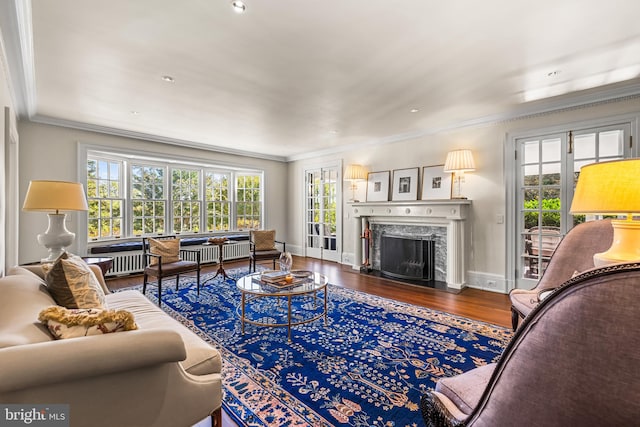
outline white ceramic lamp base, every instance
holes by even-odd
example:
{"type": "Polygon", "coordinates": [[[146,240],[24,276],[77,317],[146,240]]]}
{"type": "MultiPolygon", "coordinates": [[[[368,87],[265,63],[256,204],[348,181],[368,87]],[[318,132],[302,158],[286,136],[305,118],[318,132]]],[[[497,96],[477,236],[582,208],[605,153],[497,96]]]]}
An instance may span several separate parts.
{"type": "Polygon", "coordinates": [[[40,244],[47,248],[49,253],[48,257],[41,260],[42,263],[54,262],[64,251],[64,248],[69,246],[74,242],[75,234],[67,230],[65,224],[66,214],[55,214],[51,213],[47,215],[49,220],[48,229],[43,233],[38,235],[37,239],[40,244]]]}

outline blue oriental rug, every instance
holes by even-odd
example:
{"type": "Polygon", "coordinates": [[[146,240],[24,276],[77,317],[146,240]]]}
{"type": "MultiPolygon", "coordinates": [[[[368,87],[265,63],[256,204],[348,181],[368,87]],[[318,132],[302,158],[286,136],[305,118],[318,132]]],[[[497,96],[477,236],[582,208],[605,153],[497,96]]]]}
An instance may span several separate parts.
{"type": "MultiPolygon", "coordinates": [[[[198,298],[195,286],[184,284],[175,292],[169,285],[163,292],[163,309],[216,347],[223,355],[223,406],[240,426],[422,426],[419,408],[420,396],[440,378],[455,375],[497,360],[512,335],[508,329],[425,308],[403,303],[332,285],[328,286],[328,319],[326,327],[323,319],[293,328],[289,343],[286,327],[270,328],[247,324],[242,335],[238,311],[241,296],[232,280],[223,281],[214,279],[202,287],[198,298]]],[[[262,298],[253,302],[249,308],[255,319],[282,322],[287,308],[286,300],[278,301],[274,298],[262,298]]],[[[294,311],[304,304],[307,311],[321,309],[323,295],[319,294],[317,309],[311,297],[294,299],[294,311]]],[[[247,269],[230,270],[231,276],[238,277],[247,269]]],[[[153,287],[146,295],[155,300],[158,291],[153,287]]],[[[211,274],[202,276],[205,281],[211,274]]]]}

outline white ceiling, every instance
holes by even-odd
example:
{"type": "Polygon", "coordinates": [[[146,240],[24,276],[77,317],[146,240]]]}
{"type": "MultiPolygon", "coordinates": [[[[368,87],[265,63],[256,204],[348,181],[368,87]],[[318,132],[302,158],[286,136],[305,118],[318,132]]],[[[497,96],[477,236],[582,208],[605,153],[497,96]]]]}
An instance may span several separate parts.
{"type": "MultiPolygon", "coordinates": [[[[256,156],[291,160],[368,144],[399,140],[466,125],[507,118],[623,94],[640,93],[640,0],[485,0],[451,0],[446,2],[427,0],[246,0],[247,12],[241,15],[234,13],[228,0],[32,0],[13,30],[22,42],[24,102],[32,120],[188,145],[209,146],[229,152],[248,152],[256,156]],[[166,74],[176,79],[172,84],[161,80],[166,74]],[[33,48],[33,63],[29,65],[29,42],[33,48]]],[[[12,0],[20,16],[22,0],[12,0]]]]}

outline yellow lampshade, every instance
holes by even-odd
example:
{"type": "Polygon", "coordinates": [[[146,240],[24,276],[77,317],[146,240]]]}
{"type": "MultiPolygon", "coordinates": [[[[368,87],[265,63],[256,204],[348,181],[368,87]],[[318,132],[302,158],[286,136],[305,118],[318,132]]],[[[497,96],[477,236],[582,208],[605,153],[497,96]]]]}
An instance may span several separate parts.
{"type": "Polygon", "coordinates": [[[471,150],[467,149],[461,149],[459,150],[455,150],[448,153],[446,159],[444,167],[444,172],[448,173],[453,172],[466,172],[475,171],[475,165],[471,150]]]}
{"type": "Polygon", "coordinates": [[[631,262],[640,260],[640,221],[634,221],[632,216],[640,214],[640,159],[624,160],[598,163],[587,165],[581,168],[572,203],[570,213],[579,214],[625,215],[627,220],[616,220],[612,221],[614,232],[612,245],[607,251],[594,255],[594,266],[600,266],[623,262],[631,262]]]}
{"type": "Polygon", "coordinates": [[[587,165],[581,168],[579,177],[570,211],[572,213],[587,214],[625,215],[640,213],[640,159],[631,159],[616,161],[604,162],[587,165]]]}
{"type": "Polygon", "coordinates": [[[82,184],[73,182],[57,181],[35,180],[30,182],[23,206],[23,210],[28,211],[44,211],[48,212],[69,211],[87,211],[88,207],[87,202],[82,184]]]}
{"type": "Polygon", "coordinates": [[[346,167],[343,180],[354,181],[365,180],[367,177],[367,173],[366,169],[362,166],[358,164],[351,164],[346,167]]]}

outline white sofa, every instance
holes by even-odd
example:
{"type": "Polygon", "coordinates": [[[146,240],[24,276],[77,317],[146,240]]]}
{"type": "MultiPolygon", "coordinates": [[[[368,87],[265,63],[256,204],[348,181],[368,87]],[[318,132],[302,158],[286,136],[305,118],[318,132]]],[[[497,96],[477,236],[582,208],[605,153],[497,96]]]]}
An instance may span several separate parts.
{"type": "Polygon", "coordinates": [[[109,309],[124,309],[134,314],[138,330],[68,339],[56,340],[38,320],[40,310],[56,304],[47,290],[40,266],[13,267],[6,277],[0,278],[0,403],[45,404],[69,404],[71,426],[190,426],[211,415],[213,425],[220,425],[222,391],[221,380],[221,357],[219,352],[188,329],[159,309],[139,292],[131,290],[110,293],[98,268],[92,268],[104,290],[109,309]]]}

